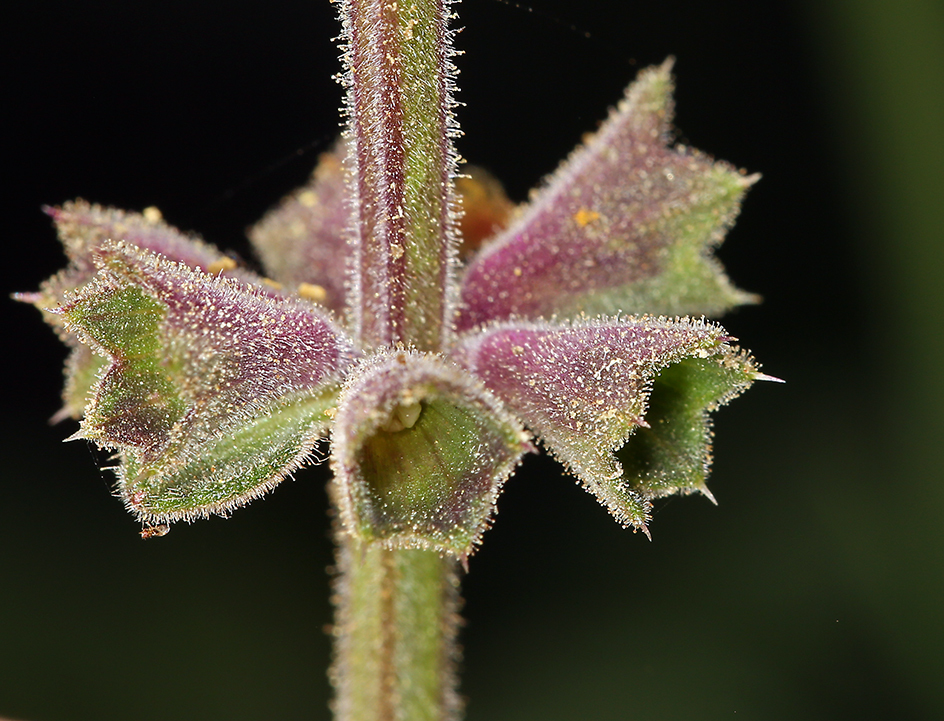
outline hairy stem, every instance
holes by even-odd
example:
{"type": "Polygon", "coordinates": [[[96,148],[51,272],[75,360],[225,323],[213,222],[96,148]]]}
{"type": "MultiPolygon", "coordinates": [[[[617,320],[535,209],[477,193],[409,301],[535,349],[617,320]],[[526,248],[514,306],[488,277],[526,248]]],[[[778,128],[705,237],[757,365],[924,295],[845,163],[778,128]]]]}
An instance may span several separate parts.
{"type": "MultiPolygon", "coordinates": [[[[342,47],[347,95],[347,175],[354,204],[353,247],[348,314],[362,348],[369,349],[401,343],[422,350],[440,350],[452,322],[452,270],[455,245],[453,184],[457,160],[452,141],[456,133],[452,112],[451,32],[448,28],[450,0],[341,0],[342,47]]],[[[458,585],[455,561],[430,551],[385,549],[377,543],[363,543],[341,529],[338,533],[338,574],[336,589],[335,661],[331,672],[336,691],[335,711],[338,721],[445,721],[459,716],[455,674],[458,585]]]]}
{"type": "Polygon", "coordinates": [[[349,311],[363,347],[375,347],[403,342],[423,350],[439,350],[451,317],[449,298],[451,259],[454,252],[453,187],[456,159],[453,147],[451,33],[447,26],[450,0],[343,0],[342,5],[344,78],[347,91],[349,174],[356,203],[354,277],[349,311]]]}
{"type": "Polygon", "coordinates": [[[364,544],[341,531],[339,535],[338,568],[334,600],[336,607],[335,658],[331,673],[336,693],[334,708],[337,721],[445,721],[459,717],[460,703],[455,690],[457,650],[455,640],[458,624],[458,583],[456,562],[430,551],[385,549],[376,544],[364,544]]]}

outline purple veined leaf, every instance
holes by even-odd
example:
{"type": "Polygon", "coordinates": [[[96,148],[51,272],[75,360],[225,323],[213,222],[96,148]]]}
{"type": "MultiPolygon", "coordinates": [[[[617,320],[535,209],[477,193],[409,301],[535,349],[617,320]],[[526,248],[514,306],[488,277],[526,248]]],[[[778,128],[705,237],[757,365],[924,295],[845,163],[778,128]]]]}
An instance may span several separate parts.
{"type": "Polygon", "coordinates": [[[274,297],[236,280],[199,272],[123,242],[105,243],[95,252],[98,276],[69,298],[60,311],[69,330],[109,362],[93,390],[78,436],[120,452],[123,462],[118,471],[120,495],[144,524],[152,525],[226,512],[266,491],[310,458],[316,441],[325,436],[343,373],[356,355],[351,342],[323,311],[303,301],[274,297]]]}
{"type": "Polygon", "coordinates": [[[501,486],[532,446],[520,424],[478,380],[438,355],[391,349],[358,366],[342,392],[332,435],[332,464],[335,475],[334,494],[344,528],[365,541],[377,541],[391,548],[431,548],[463,558],[471,552],[489,523],[501,486]]]}
{"type": "MultiPolygon", "coordinates": [[[[564,463],[622,524],[645,529],[648,518],[650,490],[628,478],[615,454],[635,434],[652,430],[647,411],[654,380],[666,369],[688,358],[709,359],[709,365],[729,365],[737,377],[729,380],[727,390],[730,397],[747,387],[757,371],[748,359],[740,358],[727,343],[728,339],[722,327],[701,320],[646,317],[582,319],[565,323],[514,321],[496,323],[461,338],[451,357],[477,375],[529,427],[554,456],[564,463]]],[[[695,397],[694,405],[698,413],[720,398],[714,397],[707,401],[695,397]]],[[[703,438],[698,452],[703,453],[707,438],[703,438]]]]}
{"type": "Polygon", "coordinates": [[[248,235],[269,276],[288,287],[298,289],[299,294],[324,306],[343,316],[345,308],[345,286],[350,255],[348,244],[352,220],[351,200],[344,169],[345,144],[339,140],[332,150],[322,154],[308,184],[296,190],[251,228],[248,235]]]}
{"type": "Polygon", "coordinates": [[[518,317],[575,317],[581,314],[648,313],[666,315],[716,315],[737,304],[756,301],[756,297],[735,289],[711,254],[735,219],[744,192],[759,176],[746,176],[728,165],[681,146],[669,147],[672,110],[671,60],[660,66],[642,71],[604,125],[558,169],[506,230],[489,242],[471,262],[463,277],[458,327],[461,332],[489,321],[518,317]]]}

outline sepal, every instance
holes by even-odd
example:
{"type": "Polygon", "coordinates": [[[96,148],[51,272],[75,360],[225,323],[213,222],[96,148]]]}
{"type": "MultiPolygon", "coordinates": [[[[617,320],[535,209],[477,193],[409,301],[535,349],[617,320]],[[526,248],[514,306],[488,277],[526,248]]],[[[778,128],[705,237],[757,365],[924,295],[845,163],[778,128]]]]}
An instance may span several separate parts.
{"type": "Polygon", "coordinates": [[[62,393],[63,407],[50,418],[50,423],[56,423],[71,418],[77,420],[81,419],[91,396],[92,391],[107,366],[107,359],[99,354],[93,353],[89,347],[73,339],[68,342],[71,350],[64,367],[64,383],[62,393]]]}
{"type": "MultiPolygon", "coordinates": [[[[157,208],[149,208],[140,213],[102,206],[78,199],[56,207],[44,207],[44,211],[52,218],[69,261],[67,267],[44,282],[39,292],[16,296],[44,311],[52,311],[72,292],[90,282],[98,272],[94,254],[105,242],[122,240],[198,270],[203,270],[215,275],[226,274],[265,289],[269,294],[278,295],[274,287],[246,269],[240,267],[234,259],[192,234],[184,233],[166,223],[157,208]]],[[[61,314],[46,312],[43,316],[72,350],[65,366],[65,379],[62,408],[51,420],[55,422],[69,417],[80,419],[94,384],[102,370],[103,358],[90,352],[62,327],[61,314]]]]}
{"type": "Polygon", "coordinates": [[[462,281],[459,330],[466,330],[489,321],[514,317],[575,317],[581,314],[647,313],[669,315],[718,315],[734,305],[756,301],[756,297],[734,288],[711,253],[735,220],[744,191],[760,176],[745,176],[731,166],[684,147],[669,148],[672,110],[671,60],[642,72],[602,128],[566,161],[515,220],[471,261],[462,281]]]}
{"type": "Polygon", "coordinates": [[[125,243],[104,243],[95,255],[100,274],[70,298],[60,311],[68,329],[109,362],[96,385],[78,435],[120,452],[119,491],[131,510],[145,523],[160,523],[226,512],[264,492],[305,461],[318,439],[324,437],[341,376],[355,355],[351,343],[331,321],[308,303],[271,297],[237,281],[195,271],[125,243]]]}
{"type": "Polygon", "coordinates": [[[459,257],[462,261],[469,259],[479,248],[507,226],[516,210],[515,206],[508,197],[500,181],[483,167],[468,165],[463,168],[463,173],[456,178],[456,194],[461,210],[458,226],[460,241],[459,257]]]}
{"type": "Polygon", "coordinates": [[[616,455],[622,464],[625,482],[634,490],[648,499],[679,493],[701,492],[714,502],[714,496],[707,490],[706,481],[712,460],[711,449],[712,434],[710,413],[742,393],[756,380],[780,380],[758,373],[756,364],[749,354],[735,347],[724,345],[709,356],[687,358],[663,370],[654,381],[647,415],[648,427],[640,428],[616,455]]]}
{"type": "Polygon", "coordinates": [[[471,553],[490,521],[499,491],[524,454],[532,448],[519,422],[504,409],[499,401],[473,377],[437,355],[404,350],[379,352],[371,361],[361,364],[346,384],[340,398],[331,440],[335,495],[340,510],[343,530],[364,540],[379,542],[390,548],[425,548],[464,557],[471,553]]]}
{"type": "Polygon", "coordinates": [[[345,282],[350,253],[347,240],[353,220],[349,185],[346,181],[343,166],[346,144],[340,140],[331,151],[321,155],[309,183],[293,192],[249,230],[248,235],[268,274],[274,279],[290,288],[298,289],[301,295],[343,315],[345,307],[345,282]]]}
{"type": "Polygon", "coordinates": [[[53,307],[62,300],[66,291],[77,289],[92,279],[97,272],[94,256],[95,251],[108,241],[124,241],[141,249],[157,253],[170,260],[182,263],[192,268],[215,274],[227,274],[251,282],[262,282],[246,270],[239,268],[235,260],[193,234],[187,234],[166,223],[158,209],[151,207],[140,213],[89,203],[81,198],[56,207],[47,206],[42,209],[52,218],[69,262],[68,267],[45,282],[40,288],[46,307],[53,307]]]}
{"type": "MultiPolygon", "coordinates": [[[[647,406],[653,381],[667,368],[691,358],[706,360],[709,371],[720,364],[741,373],[740,380],[749,377],[727,347],[724,329],[701,320],[642,317],[583,320],[567,323],[513,321],[496,324],[461,338],[452,356],[476,375],[535,433],[552,454],[564,463],[622,524],[645,529],[653,489],[642,482],[628,482],[614,453],[636,434],[647,432],[653,423],[647,406]]],[[[726,376],[710,388],[732,394],[739,382],[726,376]]],[[[700,398],[686,398],[687,406],[705,407],[700,398]]],[[[662,431],[661,424],[652,437],[657,438],[662,431]]],[[[700,378],[691,382],[701,388],[700,378]]],[[[716,403],[720,396],[711,398],[710,403],[716,403]]]]}

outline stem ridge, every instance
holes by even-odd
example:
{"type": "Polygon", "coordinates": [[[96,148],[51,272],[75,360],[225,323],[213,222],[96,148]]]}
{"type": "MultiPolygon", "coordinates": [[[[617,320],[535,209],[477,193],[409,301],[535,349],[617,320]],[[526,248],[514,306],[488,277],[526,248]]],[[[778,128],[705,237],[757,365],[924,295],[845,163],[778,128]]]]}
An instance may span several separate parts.
{"type": "Polygon", "coordinates": [[[393,2],[389,0],[346,0],[342,4],[344,82],[347,92],[348,177],[356,210],[352,238],[354,247],[349,314],[363,348],[407,344],[422,350],[439,350],[451,325],[455,290],[452,274],[456,249],[454,179],[458,160],[452,142],[458,131],[453,117],[452,33],[448,27],[450,0],[421,0],[417,2],[393,2]]]}
{"type": "Polygon", "coordinates": [[[338,575],[335,580],[334,602],[337,608],[334,661],[331,676],[336,695],[333,706],[337,721],[452,721],[460,717],[462,704],[456,692],[459,652],[456,641],[459,624],[458,563],[429,550],[388,550],[375,543],[363,543],[339,530],[338,535],[338,575]]]}

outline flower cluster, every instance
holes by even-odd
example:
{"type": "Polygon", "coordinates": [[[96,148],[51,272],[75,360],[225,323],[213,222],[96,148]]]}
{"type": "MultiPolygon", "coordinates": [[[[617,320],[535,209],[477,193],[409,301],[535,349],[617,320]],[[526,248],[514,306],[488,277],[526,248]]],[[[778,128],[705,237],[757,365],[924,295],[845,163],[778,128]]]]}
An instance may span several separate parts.
{"type": "MultiPolygon", "coordinates": [[[[710,253],[732,223],[753,177],[670,141],[672,70],[668,63],[643,71],[608,119],[521,208],[515,208],[486,181],[466,180],[459,193],[469,219],[489,218],[489,238],[466,238],[468,253],[459,255],[456,206],[448,192],[439,212],[442,237],[428,238],[409,224],[411,216],[429,221],[429,209],[411,210],[409,198],[367,217],[371,200],[410,191],[372,173],[370,137],[355,126],[321,161],[309,184],[285,200],[249,233],[268,277],[255,274],[212,246],[167,225],[154,207],[137,214],[76,201],[50,210],[71,265],[24,299],[36,303],[71,349],[61,417],[82,418],[77,434],[115,452],[119,495],[150,536],[165,532],[170,522],[227,513],[270,489],[305,463],[321,460],[319,442],[331,439],[332,492],[344,532],[389,548],[427,548],[464,559],[490,522],[501,486],[539,442],[623,524],[646,531],[652,499],[669,493],[707,492],[711,411],[765,376],[720,326],[702,319],[754,298],[731,285],[710,253]]],[[[347,67],[357,73],[356,30],[348,28],[347,67]]],[[[454,156],[436,161],[454,181],[454,156]]],[[[433,148],[448,145],[450,118],[433,148]]],[[[350,98],[351,115],[369,116],[350,98]]]]}

